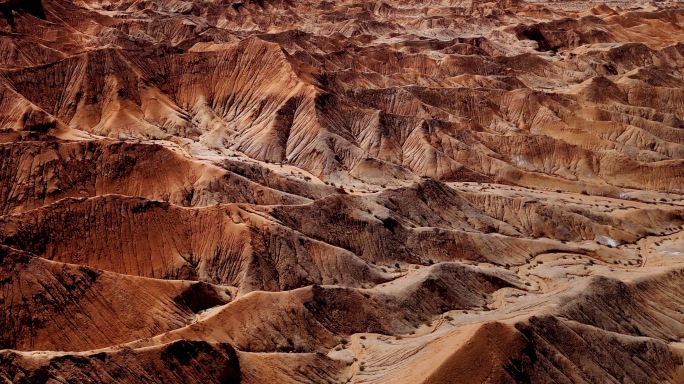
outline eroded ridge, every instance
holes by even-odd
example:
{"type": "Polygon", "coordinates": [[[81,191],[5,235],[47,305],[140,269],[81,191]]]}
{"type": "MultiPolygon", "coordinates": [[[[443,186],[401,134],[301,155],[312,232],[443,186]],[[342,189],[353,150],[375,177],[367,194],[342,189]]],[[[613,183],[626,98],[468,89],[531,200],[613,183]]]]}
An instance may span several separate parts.
{"type": "Polygon", "coordinates": [[[198,382],[207,383],[676,383],[684,381],[684,113],[684,9],[678,2],[469,0],[352,2],[275,1],[13,0],[0,2],[0,302],[0,379],[20,383],[198,382]]]}

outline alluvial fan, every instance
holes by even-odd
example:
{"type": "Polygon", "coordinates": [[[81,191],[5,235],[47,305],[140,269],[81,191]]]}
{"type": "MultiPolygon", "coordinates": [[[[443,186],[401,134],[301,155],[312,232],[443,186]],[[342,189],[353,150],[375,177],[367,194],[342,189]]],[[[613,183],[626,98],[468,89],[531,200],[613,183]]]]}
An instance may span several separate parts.
{"type": "Polygon", "coordinates": [[[0,308],[0,383],[683,383],[684,375],[684,6],[679,2],[614,1],[468,0],[299,1],[285,0],[0,0],[0,308]]]}

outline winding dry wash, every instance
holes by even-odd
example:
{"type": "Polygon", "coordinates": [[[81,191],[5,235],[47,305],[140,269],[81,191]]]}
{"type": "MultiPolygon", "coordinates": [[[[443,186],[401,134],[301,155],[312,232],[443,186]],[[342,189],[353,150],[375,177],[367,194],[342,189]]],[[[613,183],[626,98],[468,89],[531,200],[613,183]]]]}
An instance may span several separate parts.
{"type": "Polygon", "coordinates": [[[0,383],[598,383],[684,383],[684,5],[676,1],[358,0],[0,0],[0,383]]]}

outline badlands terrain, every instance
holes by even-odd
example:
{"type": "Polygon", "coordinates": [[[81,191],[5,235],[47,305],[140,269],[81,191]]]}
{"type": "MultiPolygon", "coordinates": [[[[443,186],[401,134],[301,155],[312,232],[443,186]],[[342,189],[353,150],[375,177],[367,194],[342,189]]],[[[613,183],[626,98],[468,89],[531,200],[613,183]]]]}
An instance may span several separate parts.
{"type": "Polygon", "coordinates": [[[607,1],[435,0],[321,1],[303,0],[0,0],[0,383],[683,383],[684,371],[684,4],[671,2],[607,1]]]}

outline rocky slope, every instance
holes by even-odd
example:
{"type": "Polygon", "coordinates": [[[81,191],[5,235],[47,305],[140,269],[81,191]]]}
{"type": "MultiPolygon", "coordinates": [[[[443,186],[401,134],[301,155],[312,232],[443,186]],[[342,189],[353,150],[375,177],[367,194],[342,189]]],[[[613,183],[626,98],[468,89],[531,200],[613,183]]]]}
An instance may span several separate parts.
{"type": "Polygon", "coordinates": [[[684,101],[684,10],[678,2],[470,0],[300,1],[0,0],[0,308],[0,381],[22,383],[186,382],[191,383],[676,383],[684,380],[684,101]]]}

